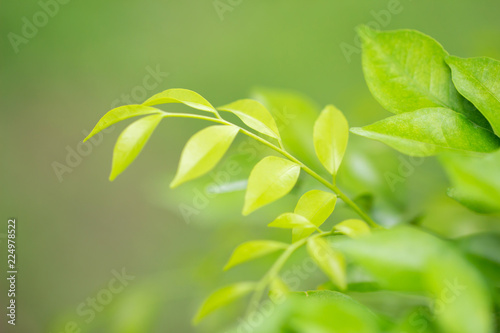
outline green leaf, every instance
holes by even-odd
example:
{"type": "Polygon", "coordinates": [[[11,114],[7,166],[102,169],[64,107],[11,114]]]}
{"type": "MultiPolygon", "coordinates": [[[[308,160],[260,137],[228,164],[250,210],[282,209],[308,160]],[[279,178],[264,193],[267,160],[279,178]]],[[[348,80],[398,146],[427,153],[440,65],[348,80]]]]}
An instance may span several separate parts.
{"type": "Polygon", "coordinates": [[[425,108],[442,107],[451,109],[467,116],[472,121],[482,126],[489,126],[479,111],[457,92],[453,84],[450,70],[445,62],[445,58],[448,54],[439,43],[430,37],[417,31],[409,30],[388,31],[384,32],[373,30],[366,26],[362,26],[358,30],[362,43],[362,60],[365,79],[371,92],[380,104],[389,111],[398,114],[425,108]]]}
{"type": "Polygon", "coordinates": [[[109,179],[112,181],[120,174],[131,164],[141,151],[155,129],[164,116],[162,113],[157,115],[153,115],[142,118],[129,125],[119,136],[115,145],[113,154],[112,169],[109,179]]]}
{"type": "Polygon", "coordinates": [[[307,249],[310,256],[340,290],[344,290],[347,286],[346,275],[346,268],[344,256],[339,252],[331,247],[325,239],[320,237],[311,237],[307,242],[307,249]]]}
{"type": "Polygon", "coordinates": [[[287,229],[298,228],[309,228],[313,230],[318,228],[311,223],[308,219],[300,215],[292,213],[284,213],[279,216],[272,222],[267,225],[270,227],[283,228],[287,229]]]}
{"type": "Polygon", "coordinates": [[[433,298],[433,316],[443,332],[466,333],[472,332],[483,333],[492,332],[491,309],[491,299],[483,278],[476,269],[456,248],[445,241],[415,228],[407,227],[398,227],[388,230],[380,230],[360,239],[339,238],[332,245],[346,255],[347,258],[360,265],[385,289],[394,291],[419,292],[433,298]]]}
{"type": "Polygon", "coordinates": [[[278,303],[281,298],[284,297],[290,293],[290,289],[286,283],[280,278],[278,277],[273,277],[269,285],[269,297],[276,303],[278,303]]]}
{"type": "Polygon", "coordinates": [[[193,91],[185,89],[168,89],[151,97],[142,104],[149,106],[162,104],[175,103],[181,103],[198,110],[216,113],[215,109],[207,100],[197,93],[193,91]]]}
{"type": "Polygon", "coordinates": [[[259,132],[277,139],[280,139],[278,128],[274,119],[270,112],[260,103],[254,100],[248,99],[242,99],[218,108],[219,110],[233,113],[237,116],[249,127],[259,132]]]}
{"type": "Polygon", "coordinates": [[[257,240],[253,241],[246,242],[238,246],[234,251],[230,259],[224,268],[225,271],[237,265],[266,255],[280,250],[286,249],[288,246],[288,244],[280,242],[268,240],[257,240]]]}
{"type": "MultiPolygon", "coordinates": [[[[305,193],[299,200],[295,208],[294,213],[301,215],[308,219],[311,223],[317,227],[321,226],[332,213],[335,207],[337,199],[335,194],[318,190],[312,190],[305,193]]],[[[292,232],[292,241],[294,242],[307,237],[314,232],[314,229],[308,228],[294,228],[292,232]]]]}
{"type": "Polygon", "coordinates": [[[193,320],[193,324],[198,324],[203,318],[222,307],[229,304],[239,298],[243,297],[255,289],[256,284],[253,282],[243,282],[227,286],[226,286],[216,291],[207,298],[201,306],[193,320]]]}
{"type": "Polygon", "coordinates": [[[500,212],[500,174],[499,170],[500,162],[500,151],[482,156],[458,154],[447,154],[442,156],[440,160],[444,167],[451,181],[453,187],[448,190],[448,195],[461,203],[470,209],[480,213],[495,213],[500,212]]]}
{"type": "Polygon", "coordinates": [[[314,125],[314,130],[313,134],[314,138],[314,146],[317,155],[322,164],[329,173],[333,175],[336,175],[341,163],[347,146],[349,131],[349,127],[347,121],[341,111],[329,104],[321,113],[314,125]]]}
{"type": "Polygon", "coordinates": [[[259,208],[273,202],[289,193],[296,183],[300,173],[300,166],[297,164],[285,159],[273,156],[268,156],[257,163],[251,172],[249,177],[247,189],[245,196],[245,201],[243,211],[243,215],[247,215],[259,208]]]}
{"type": "Polygon", "coordinates": [[[364,221],[357,219],[350,219],[342,222],[334,226],[333,230],[352,238],[355,238],[369,234],[370,234],[371,230],[369,226],[364,221]]]}
{"type": "Polygon", "coordinates": [[[500,137],[500,61],[485,57],[464,59],[450,56],[445,58],[452,71],[452,77],[455,85],[459,92],[476,106],[490,123],[495,133],[500,137]]]}
{"type": "Polygon", "coordinates": [[[448,151],[492,152],[500,148],[500,139],[491,132],[473,123],[464,116],[451,110],[443,108],[428,108],[396,115],[362,128],[350,128],[353,133],[383,142],[399,151],[412,156],[429,156],[448,151]]]}
{"type": "Polygon", "coordinates": [[[172,189],[183,183],[201,176],[213,169],[222,158],[228,149],[239,131],[238,127],[230,125],[214,125],[206,128],[198,132],[191,137],[186,144],[182,152],[178,170],[170,186],[172,189]]]}
{"type": "Polygon", "coordinates": [[[94,135],[114,124],[118,122],[132,117],[156,113],[163,113],[163,111],[152,107],[141,105],[126,105],[118,107],[107,112],[99,121],[96,125],[91,132],[83,141],[84,142],[91,138],[94,135]]]}

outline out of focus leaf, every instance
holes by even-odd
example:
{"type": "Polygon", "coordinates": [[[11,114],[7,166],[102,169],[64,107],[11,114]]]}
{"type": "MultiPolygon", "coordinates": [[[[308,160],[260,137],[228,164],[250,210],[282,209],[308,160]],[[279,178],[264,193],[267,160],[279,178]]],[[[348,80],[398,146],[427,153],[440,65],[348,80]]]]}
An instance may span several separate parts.
{"type": "Polygon", "coordinates": [[[381,105],[389,111],[397,114],[414,111],[419,109],[437,107],[448,108],[465,115],[473,122],[484,127],[489,127],[487,121],[475,107],[458,93],[453,84],[450,70],[445,62],[445,58],[448,54],[439,43],[430,37],[417,31],[409,30],[388,31],[384,32],[374,30],[365,25],[357,29],[362,41],[362,56],[364,76],[370,90],[373,95],[381,105]]]}
{"type": "Polygon", "coordinates": [[[451,332],[464,333],[472,332],[485,333],[492,331],[492,324],[490,315],[491,299],[487,291],[484,281],[475,268],[453,247],[449,244],[417,229],[406,227],[401,227],[388,230],[378,231],[367,237],[355,240],[344,239],[331,243],[349,258],[364,268],[386,289],[410,292],[420,292],[432,297],[434,301],[433,312],[439,325],[443,332],[451,332]]]}
{"type": "MultiPolygon", "coordinates": [[[[308,219],[311,223],[317,227],[321,226],[332,213],[335,207],[337,199],[336,195],[332,193],[319,190],[312,190],[305,193],[299,200],[295,208],[294,213],[303,216],[308,219]]],[[[294,228],[292,232],[293,237],[292,240],[294,242],[307,237],[315,230],[307,227],[306,229],[300,228],[294,228]]]]}
{"type": "Polygon", "coordinates": [[[306,218],[304,216],[293,213],[284,213],[279,216],[272,222],[267,225],[270,227],[283,228],[287,229],[300,228],[306,228],[310,229],[314,231],[317,227],[313,224],[306,218]]]}
{"type": "Polygon", "coordinates": [[[260,103],[251,99],[242,99],[218,108],[219,110],[231,112],[237,116],[247,125],[251,128],[259,132],[277,139],[280,139],[278,128],[274,119],[270,112],[260,103]]]}
{"type": "Polygon", "coordinates": [[[342,112],[332,105],[328,105],[321,113],[314,125],[314,146],[317,155],[322,164],[329,173],[335,176],[336,175],[342,161],[347,146],[349,131],[348,123],[342,112]]]}
{"type": "Polygon", "coordinates": [[[89,139],[94,135],[114,124],[118,122],[132,117],[156,113],[163,113],[163,111],[152,107],[141,105],[125,105],[113,109],[106,113],[99,121],[88,136],[84,139],[83,143],[89,139]]]}
{"type": "Polygon", "coordinates": [[[334,226],[333,230],[350,237],[355,238],[369,234],[370,234],[370,227],[364,221],[357,219],[350,219],[342,222],[334,226]]]}
{"type": "Polygon", "coordinates": [[[286,249],[288,246],[288,244],[280,242],[268,240],[255,240],[253,241],[246,242],[240,245],[236,248],[231,256],[229,261],[224,268],[225,271],[241,263],[255,259],[280,250],[286,249]]]}
{"type": "Polygon", "coordinates": [[[372,139],[380,141],[403,153],[413,156],[430,156],[449,151],[490,152],[497,150],[500,146],[500,139],[491,132],[473,123],[464,116],[451,110],[443,108],[428,108],[404,113],[384,119],[373,124],[362,128],[351,128],[353,133],[372,139]]]}
{"type": "Polygon", "coordinates": [[[247,215],[259,208],[273,202],[289,193],[296,183],[300,173],[300,166],[297,164],[285,159],[273,156],[267,156],[255,165],[249,177],[247,189],[245,196],[245,201],[243,211],[243,215],[247,215]]]}
{"type": "Polygon", "coordinates": [[[307,249],[310,256],[330,279],[340,290],[344,290],[347,286],[346,275],[346,269],[344,256],[339,252],[331,247],[325,239],[321,237],[311,237],[307,242],[307,249]]]}
{"type": "Polygon", "coordinates": [[[109,179],[112,181],[130,165],[138,155],[163,117],[165,115],[160,114],[156,115],[153,115],[142,118],[129,125],[120,135],[115,145],[113,154],[112,169],[109,179]]]}
{"type": "Polygon", "coordinates": [[[252,282],[243,282],[227,286],[220,289],[211,294],[204,302],[198,311],[196,315],[193,320],[194,324],[198,323],[204,318],[208,315],[220,308],[224,306],[229,304],[237,299],[242,297],[246,295],[255,289],[256,284],[252,282]]]}
{"type": "Polygon", "coordinates": [[[461,203],[470,209],[482,213],[493,213],[500,212],[500,151],[491,154],[487,154],[480,156],[475,155],[453,154],[447,154],[442,156],[440,160],[447,172],[453,186],[448,191],[448,195],[461,203]]]}
{"type": "Polygon", "coordinates": [[[192,179],[202,176],[214,168],[224,155],[231,145],[239,130],[237,126],[220,125],[216,125],[205,128],[193,135],[188,141],[183,150],[177,172],[170,186],[172,188],[192,179]]]}
{"type": "Polygon", "coordinates": [[[174,103],[181,103],[198,110],[214,113],[217,111],[215,109],[207,100],[197,93],[193,91],[185,89],[179,89],[169,89],[155,95],[151,97],[142,104],[148,106],[163,104],[174,103]]]}
{"type": "Polygon", "coordinates": [[[453,82],[460,93],[475,105],[484,116],[490,123],[495,133],[500,137],[500,62],[496,60],[486,57],[463,59],[456,57],[449,56],[446,60],[452,71],[453,82]]]}

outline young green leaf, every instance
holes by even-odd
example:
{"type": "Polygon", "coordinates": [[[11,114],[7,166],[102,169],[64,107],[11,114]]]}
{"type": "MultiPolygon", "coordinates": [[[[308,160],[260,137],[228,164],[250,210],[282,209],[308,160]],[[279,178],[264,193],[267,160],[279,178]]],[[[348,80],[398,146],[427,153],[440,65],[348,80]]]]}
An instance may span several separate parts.
{"type": "Polygon", "coordinates": [[[239,131],[238,127],[230,125],[215,125],[206,128],[198,132],[191,137],[186,144],[182,152],[177,173],[169,187],[174,188],[185,182],[199,177],[207,173],[214,168],[224,155],[228,149],[239,131]]]}
{"type": "Polygon", "coordinates": [[[306,218],[300,215],[293,213],[284,213],[279,216],[272,222],[267,226],[272,227],[289,229],[296,228],[309,228],[313,230],[318,228],[313,224],[306,218]]]}
{"type": "Polygon", "coordinates": [[[225,271],[239,264],[255,259],[280,250],[286,249],[288,246],[288,244],[280,242],[268,240],[257,240],[253,241],[246,242],[238,246],[234,251],[230,259],[224,268],[225,271]]]}
{"type": "Polygon", "coordinates": [[[369,226],[364,221],[356,219],[350,219],[342,222],[334,226],[333,230],[352,238],[355,238],[369,234],[371,231],[369,226]]]}
{"type": "Polygon", "coordinates": [[[193,324],[198,324],[203,318],[222,307],[229,304],[239,298],[243,297],[255,289],[256,284],[253,282],[241,282],[236,284],[235,284],[224,287],[216,291],[209,296],[204,302],[198,311],[196,315],[193,320],[193,324]]]}
{"type": "Polygon", "coordinates": [[[99,121],[96,125],[91,132],[83,141],[84,142],[91,138],[94,135],[114,124],[118,122],[132,117],[156,113],[163,113],[163,111],[152,107],[141,105],[125,105],[113,109],[107,112],[99,121]]]}
{"type": "Polygon", "coordinates": [[[496,213],[500,212],[500,174],[499,170],[500,162],[500,151],[482,156],[451,154],[443,155],[440,160],[444,167],[454,187],[448,190],[448,195],[461,203],[470,209],[480,213],[496,213]]]}
{"type": "Polygon", "coordinates": [[[157,126],[164,116],[162,113],[141,118],[130,125],[122,132],[118,138],[114,148],[111,174],[109,179],[112,181],[130,165],[138,155],[146,143],[157,126]]]}
{"type": "Polygon", "coordinates": [[[249,127],[259,132],[274,138],[279,139],[280,137],[277,125],[271,113],[260,103],[254,100],[248,99],[242,99],[218,108],[219,110],[224,111],[231,112],[237,116],[249,127]]]}
{"type": "Polygon", "coordinates": [[[214,113],[217,111],[215,109],[207,100],[197,93],[193,91],[185,89],[168,89],[151,97],[142,104],[149,106],[162,104],[175,103],[181,103],[198,110],[210,112],[214,113]]]}
{"type": "Polygon", "coordinates": [[[271,281],[269,287],[269,296],[274,303],[278,303],[280,299],[290,293],[290,289],[286,283],[279,277],[274,277],[271,281]]]}
{"type": "Polygon", "coordinates": [[[445,58],[448,54],[439,43],[427,35],[411,30],[403,30],[382,32],[373,30],[365,25],[357,29],[362,41],[362,58],[364,75],[368,86],[373,95],[381,105],[389,111],[398,114],[425,108],[438,107],[449,108],[465,115],[474,122],[485,127],[489,127],[488,123],[477,109],[458,93],[453,84],[449,67],[445,64],[445,58]]]}
{"type": "MultiPolygon", "coordinates": [[[[295,208],[294,213],[303,216],[308,219],[311,223],[317,227],[321,226],[332,213],[336,205],[337,197],[335,194],[318,190],[312,190],[305,193],[299,200],[295,208]]],[[[294,242],[307,237],[315,230],[310,228],[294,228],[292,232],[292,241],[294,242]]]]}
{"type": "Polygon", "coordinates": [[[459,92],[476,106],[490,123],[495,133],[500,137],[500,61],[485,57],[465,59],[449,56],[446,60],[452,71],[452,77],[455,85],[459,92]]]}
{"type": "Polygon", "coordinates": [[[399,151],[412,156],[431,156],[442,152],[449,151],[490,152],[497,150],[500,146],[500,139],[491,132],[475,124],[459,113],[443,108],[428,108],[396,115],[362,128],[350,128],[353,133],[383,142],[399,151]]]}
{"type": "Polygon", "coordinates": [[[314,146],[317,155],[322,164],[329,173],[333,175],[336,175],[342,161],[347,145],[348,140],[349,128],[347,121],[342,112],[332,105],[328,105],[321,113],[315,123],[313,135],[314,137],[314,146]]]}
{"type": "Polygon", "coordinates": [[[343,255],[339,252],[331,247],[325,239],[321,237],[311,237],[307,242],[307,249],[310,256],[340,290],[344,290],[347,285],[345,260],[343,255]]]}
{"type": "Polygon", "coordinates": [[[300,173],[300,166],[297,164],[285,159],[273,156],[268,156],[257,163],[251,172],[249,177],[248,184],[245,196],[245,201],[243,211],[243,215],[247,215],[259,208],[273,202],[289,193],[296,183],[300,173]]]}

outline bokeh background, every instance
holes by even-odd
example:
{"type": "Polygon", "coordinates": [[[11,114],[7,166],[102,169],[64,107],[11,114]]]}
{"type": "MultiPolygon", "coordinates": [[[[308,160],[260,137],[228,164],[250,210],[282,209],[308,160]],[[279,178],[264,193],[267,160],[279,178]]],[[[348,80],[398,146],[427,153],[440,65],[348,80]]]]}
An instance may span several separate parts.
{"type": "MultiPolygon", "coordinates": [[[[196,90],[216,106],[249,96],[259,87],[297,91],[311,98],[319,107],[331,102],[343,110],[352,126],[368,124],[387,115],[369,93],[363,79],[358,51],[346,56],[341,46],[357,50],[354,27],[375,21],[384,29],[414,28],[435,37],[451,53],[464,57],[484,55],[500,59],[500,2],[482,0],[400,0],[400,13],[381,17],[391,1],[264,0],[102,1],[71,1],[61,4],[53,16],[20,44],[12,45],[12,33],[22,37],[23,26],[43,9],[38,1],[3,1],[0,6],[1,136],[1,226],[2,272],[6,267],[6,222],[9,217],[17,218],[18,315],[16,328],[7,327],[3,313],[0,328],[1,332],[65,332],[66,323],[74,321],[83,332],[214,332],[226,321],[233,321],[241,309],[235,307],[195,328],[189,323],[202,299],[213,289],[228,282],[259,277],[273,258],[224,274],[221,270],[232,249],[242,241],[259,238],[287,239],[283,232],[266,230],[265,226],[278,209],[288,209],[309,184],[307,178],[293,195],[245,219],[239,213],[244,198],[240,185],[257,159],[253,154],[240,156],[242,171],[230,181],[236,182],[235,191],[204,200],[198,194],[211,179],[207,177],[172,191],[168,187],[185,141],[204,124],[180,119],[165,120],[132,166],[112,183],[108,179],[114,142],[124,124],[117,125],[83,156],[70,157],[97,121],[111,106],[142,102],[148,96],[169,88],[180,87],[196,90]],[[76,313],[78,306],[107,288],[114,271],[124,271],[135,278],[90,320],[76,313]],[[198,207],[190,219],[182,216],[179,207],[198,207]],[[152,72],[157,72],[156,80],[143,81],[152,72]]],[[[499,229],[498,223],[471,213],[444,195],[449,182],[434,158],[427,159],[393,188],[386,180],[386,172],[398,173],[406,158],[380,144],[352,136],[347,160],[340,182],[350,195],[375,194],[373,214],[382,224],[419,223],[436,232],[453,237],[479,230],[499,229]]],[[[2,309],[6,306],[5,279],[0,280],[2,309]]],[[[187,110],[179,106],[167,107],[177,111],[187,110]]],[[[259,155],[267,152],[255,147],[259,155]]],[[[246,144],[240,138],[236,145],[246,144]]]]}

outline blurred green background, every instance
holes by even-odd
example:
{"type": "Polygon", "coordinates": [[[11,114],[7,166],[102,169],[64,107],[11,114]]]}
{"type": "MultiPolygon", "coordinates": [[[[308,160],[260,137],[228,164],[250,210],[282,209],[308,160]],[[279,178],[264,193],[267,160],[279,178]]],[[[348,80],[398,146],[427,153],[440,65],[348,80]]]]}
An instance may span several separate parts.
{"type": "MultiPolygon", "coordinates": [[[[0,238],[4,254],[7,218],[17,217],[18,321],[15,328],[8,327],[3,318],[1,332],[63,332],[68,322],[74,321],[83,332],[213,332],[220,317],[194,328],[189,323],[204,295],[228,281],[257,278],[267,266],[265,261],[223,275],[222,268],[232,249],[240,242],[254,238],[287,239],[283,232],[269,231],[264,227],[279,206],[292,207],[294,195],[246,219],[238,213],[244,199],[242,190],[208,200],[188,224],[179,212],[180,204],[194,205],[197,190],[209,179],[171,191],[168,187],[184,143],[203,124],[177,119],[164,121],[136,162],[112,184],[107,180],[114,142],[123,124],[119,124],[84,156],[68,158],[100,117],[114,105],[142,102],[147,96],[176,86],[197,91],[215,106],[248,96],[255,86],[296,90],[310,97],[320,106],[332,102],[344,111],[352,126],[366,125],[387,115],[369,93],[363,79],[359,54],[344,55],[341,46],[356,48],[354,27],[377,20],[383,29],[414,28],[435,37],[451,53],[464,57],[484,55],[500,59],[500,2],[491,0],[400,1],[400,13],[381,17],[391,1],[262,0],[218,1],[231,8],[219,13],[213,0],[153,1],[84,1],[62,3],[44,25],[21,42],[23,26],[42,10],[38,1],[4,1],[0,6],[1,46],[1,119],[2,177],[0,204],[3,222],[0,238]],[[89,297],[96,297],[122,269],[135,278],[88,322],[76,310],[89,297]],[[146,79],[152,70],[158,73],[156,79],[146,79]]],[[[384,172],[398,172],[402,156],[378,143],[353,137],[350,146],[350,158],[339,181],[352,196],[368,192],[376,193],[374,216],[383,224],[389,225],[417,219],[429,229],[453,237],[479,230],[499,228],[486,217],[478,217],[444,196],[448,180],[434,159],[428,159],[392,190],[385,180],[384,172]]],[[[256,159],[243,160],[246,167],[233,181],[244,180],[256,159]]],[[[224,320],[233,320],[240,308],[233,308],[224,320]]],[[[2,309],[6,303],[5,282],[2,278],[2,309]]],[[[2,253],[2,271],[6,262],[2,253]]]]}

